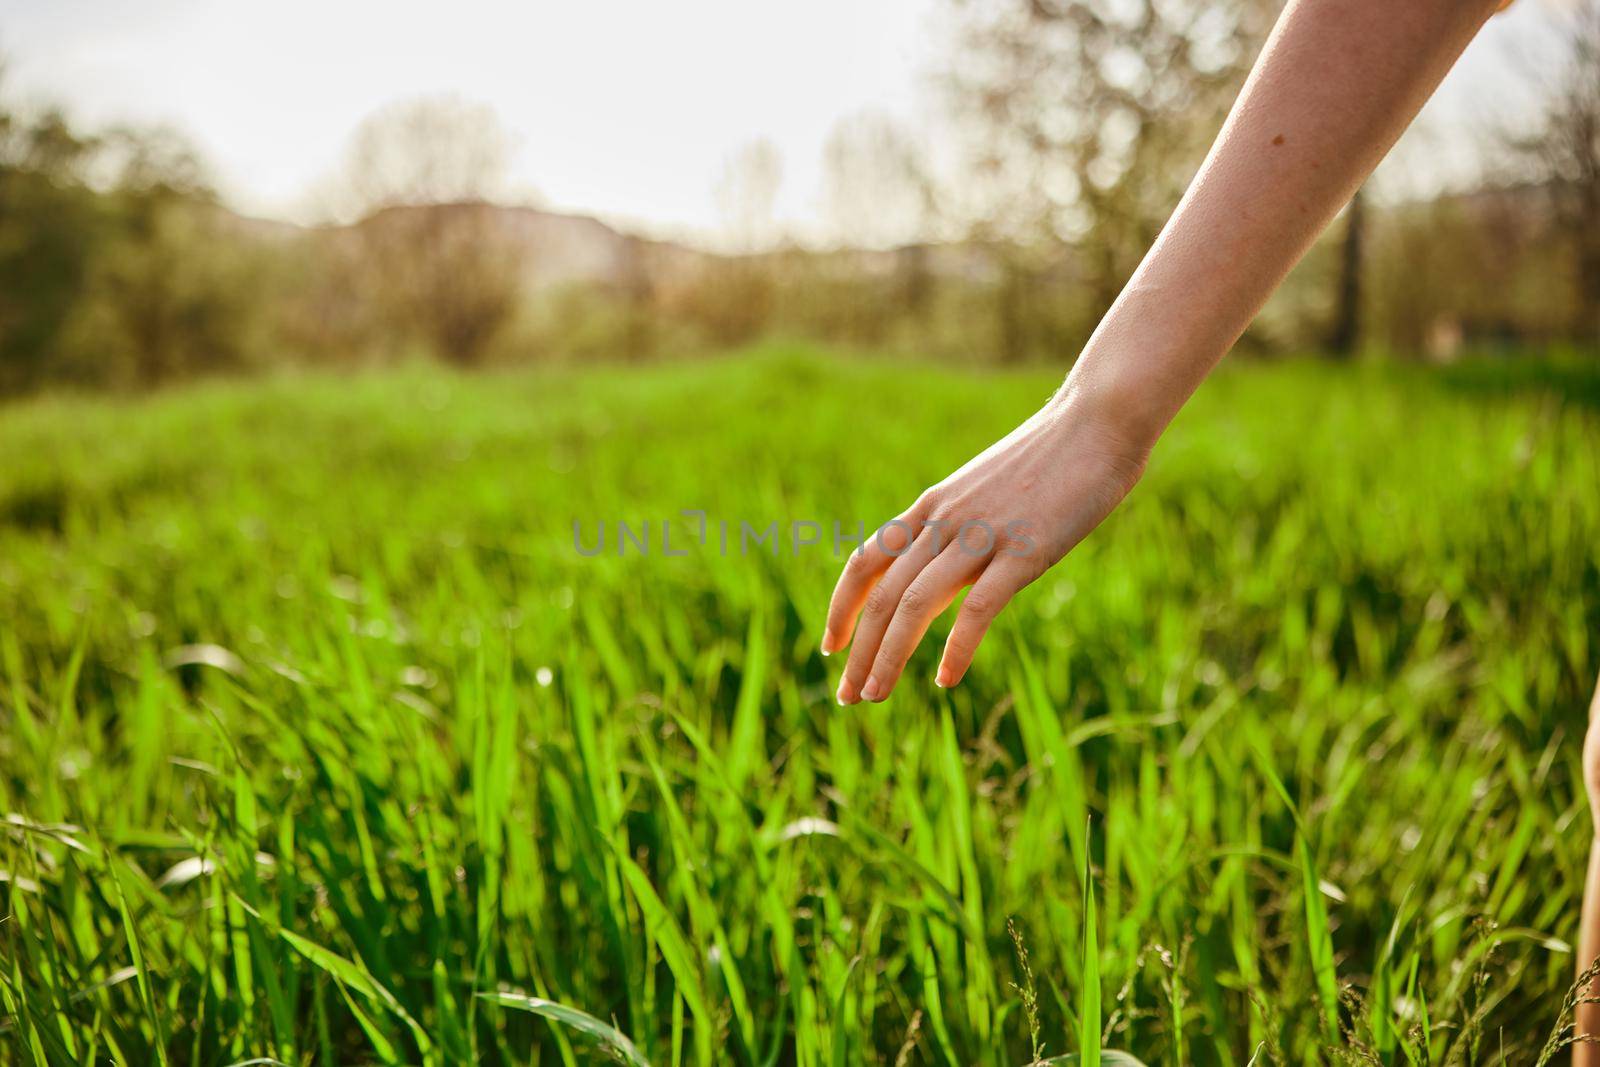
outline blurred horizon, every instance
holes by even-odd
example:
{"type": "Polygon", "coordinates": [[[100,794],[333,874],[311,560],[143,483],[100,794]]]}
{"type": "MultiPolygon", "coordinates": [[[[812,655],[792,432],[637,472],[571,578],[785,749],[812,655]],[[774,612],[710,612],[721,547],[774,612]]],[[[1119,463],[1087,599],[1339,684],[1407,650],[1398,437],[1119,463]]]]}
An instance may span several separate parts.
{"type": "MultiPolygon", "coordinates": [[[[1144,256],[1201,163],[1282,6],[1274,0],[825,0],[802,9],[701,0],[680,7],[535,8],[493,17],[473,3],[435,19],[368,5],[244,7],[186,0],[150,7],[96,0],[28,7],[0,0],[0,396],[67,384],[126,389],[290,365],[391,365],[421,354],[463,367],[603,359],[629,361],[720,351],[777,336],[955,363],[1070,362],[1144,256]]],[[[1600,334],[1600,0],[1521,0],[1489,21],[1444,88],[1269,301],[1237,346],[1262,355],[1300,352],[1444,361],[1475,351],[1594,350],[1600,334]]]]}
{"type": "MultiPolygon", "coordinates": [[[[82,0],[45,5],[0,0],[0,66],[7,95],[23,109],[59,108],[75,128],[167,127],[193,146],[206,180],[229,209],[245,216],[305,225],[355,218],[337,191],[352,136],[364,120],[388,107],[423,98],[449,98],[489,110],[505,134],[505,158],[488,200],[595,217],[626,232],[708,248],[893,244],[958,238],[948,221],[922,218],[896,240],[860,241],[830,217],[827,158],[830,143],[853,124],[878,123],[902,131],[936,182],[959,185],[964,147],[948,82],[961,41],[951,9],[981,6],[938,0],[822,1],[802,8],[708,0],[662,8],[650,6],[532,8],[511,12],[469,2],[446,21],[386,5],[294,3],[253,10],[186,2],[161,6],[82,0]],[[752,147],[770,155],[776,167],[760,233],[743,232],[724,188],[752,147]]],[[[1500,134],[1527,122],[1538,106],[1538,77],[1560,51],[1551,21],[1574,6],[1566,0],[1522,0],[1490,21],[1371,184],[1381,201],[1422,199],[1479,185],[1494,168],[1500,134]]]]}

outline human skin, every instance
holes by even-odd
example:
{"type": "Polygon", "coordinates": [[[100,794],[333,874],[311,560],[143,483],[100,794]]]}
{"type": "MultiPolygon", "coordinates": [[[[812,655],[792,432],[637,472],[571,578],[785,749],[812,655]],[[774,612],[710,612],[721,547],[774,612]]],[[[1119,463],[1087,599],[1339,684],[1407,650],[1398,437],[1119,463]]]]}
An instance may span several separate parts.
{"type": "Polygon", "coordinates": [[[1140,479],[1151,449],[1174,415],[1238,338],[1264,302],[1380,161],[1496,6],[1495,0],[1293,0],[1285,7],[1208,156],[1157,240],[1100,324],[1055,396],[1022,425],[932,488],[850,557],[832,595],[822,647],[824,654],[850,648],[837,696],[840,705],[887,699],[932,621],[968,586],[934,679],[941,687],[959,684],[992,620],[1017,592],[1055,564],[1112,511],[1140,479]]]}
{"type": "MultiPolygon", "coordinates": [[[[1583,899],[1581,924],[1576,966],[1580,975],[1600,958],[1600,679],[1597,679],[1583,752],[1583,769],[1594,831],[1583,899]]],[[[1573,1049],[1573,1067],[1600,1067],[1600,1022],[1600,1003],[1581,1003],[1576,1007],[1575,1037],[1587,1036],[1592,1040],[1576,1044],[1573,1049]]],[[[1600,977],[1591,980],[1581,995],[1584,1000],[1600,1000],[1600,977]]]]}

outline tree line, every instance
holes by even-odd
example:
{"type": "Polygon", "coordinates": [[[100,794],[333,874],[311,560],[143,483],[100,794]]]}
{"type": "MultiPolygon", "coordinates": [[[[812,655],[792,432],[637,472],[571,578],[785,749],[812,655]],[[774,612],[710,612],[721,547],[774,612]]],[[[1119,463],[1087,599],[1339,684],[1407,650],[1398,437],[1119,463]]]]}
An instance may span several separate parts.
{"type": "MultiPolygon", "coordinates": [[[[824,149],[823,203],[830,230],[806,245],[787,239],[772,216],[783,160],[760,141],[730,159],[715,188],[726,218],[726,245],[714,252],[605,232],[603,265],[579,277],[544,278],[556,252],[523,217],[499,205],[507,140],[490,110],[454,99],[411,100],[376,113],[355,132],[329,210],[339,223],[301,229],[241,218],[221,204],[196,153],[170,130],[77,130],[60,114],[0,106],[0,394],[60,385],[125,388],[289,364],[352,365],[421,357],[469,366],[525,360],[643,358],[736,345],[770,333],[955,359],[1063,362],[1081,344],[1148,246],[1198,164],[1267,29],[1276,5],[1264,0],[1104,5],[1087,0],[1003,0],[981,5],[952,2],[959,43],[943,83],[957,163],[936,169],[919,138],[887,116],[860,115],[839,123],[824,149]]],[[[1483,183],[1471,191],[1380,201],[1360,194],[1246,335],[1247,349],[1444,358],[1473,347],[1600,346],[1600,3],[1585,0],[1562,17],[1563,61],[1542,72],[1537,120],[1493,140],[1483,183]]]]}

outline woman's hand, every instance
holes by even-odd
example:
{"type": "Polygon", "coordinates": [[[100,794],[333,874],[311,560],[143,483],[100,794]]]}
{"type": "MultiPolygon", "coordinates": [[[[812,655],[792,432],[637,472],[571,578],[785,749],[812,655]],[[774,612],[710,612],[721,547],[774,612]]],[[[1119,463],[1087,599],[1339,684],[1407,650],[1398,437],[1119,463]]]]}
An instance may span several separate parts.
{"type": "Polygon", "coordinates": [[[850,656],[836,696],[840,704],[884,700],[893,690],[909,657],[933,620],[970,584],[934,680],[944,688],[960,682],[992,620],[1015,594],[1057,562],[1112,511],[1142,475],[1150,445],[1137,435],[1124,433],[1091,402],[1067,389],[1019,427],[930,490],[851,555],[832,596],[822,648],[825,655],[850,645],[850,656]]]}
{"type": "Polygon", "coordinates": [[[822,648],[827,653],[851,644],[850,658],[837,694],[841,703],[885,699],[929,624],[968,584],[972,585],[946,646],[936,682],[958,683],[990,622],[1013,594],[1061,558],[1117,504],[1140,476],[1151,443],[1243,331],[1290,269],[1371,172],[1496,6],[1496,0],[1290,0],[1206,160],[1156,242],[1088,342],[1062,394],[1028,422],[930,491],[852,557],[834,592],[822,648]],[[1099,404],[1106,384],[1125,403],[1099,404]]]}

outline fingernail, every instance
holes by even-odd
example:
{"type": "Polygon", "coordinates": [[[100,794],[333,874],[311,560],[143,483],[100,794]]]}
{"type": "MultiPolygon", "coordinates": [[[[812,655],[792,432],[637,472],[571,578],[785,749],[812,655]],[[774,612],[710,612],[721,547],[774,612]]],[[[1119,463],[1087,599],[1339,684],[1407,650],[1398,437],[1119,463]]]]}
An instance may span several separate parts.
{"type": "Polygon", "coordinates": [[[941,665],[937,672],[935,682],[936,686],[943,688],[949,688],[953,683],[951,673],[947,667],[941,665]]]}
{"type": "Polygon", "coordinates": [[[826,629],[822,639],[820,649],[822,656],[826,657],[832,654],[834,642],[834,636],[831,629],[826,629]]]}
{"type": "Polygon", "coordinates": [[[874,676],[869,675],[861,691],[861,696],[864,700],[875,702],[880,699],[879,688],[879,684],[874,676]]]}
{"type": "Polygon", "coordinates": [[[857,702],[857,698],[851,690],[848,680],[841,680],[836,692],[836,702],[841,706],[846,706],[851,705],[857,702]]]}

